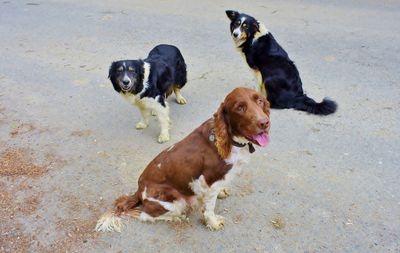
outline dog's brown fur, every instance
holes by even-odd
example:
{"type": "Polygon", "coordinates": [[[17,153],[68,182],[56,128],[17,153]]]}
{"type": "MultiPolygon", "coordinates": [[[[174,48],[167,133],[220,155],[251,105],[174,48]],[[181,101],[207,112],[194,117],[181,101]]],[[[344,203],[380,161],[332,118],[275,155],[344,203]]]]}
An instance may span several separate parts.
{"type": "MultiPolygon", "coordinates": [[[[163,203],[175,204],[179,201],[186,204],[185,209],[200,197],[193,189],[192,182],[204,177],[203,186],[206,191],[212,188],[215,183],[224,180],[225,175],[236,165],[226,161],[231,155],[233,137],[244,138],[260,132],[269,133],[269,102],[259,93],[249,88],[236,88],[227,96],[212,119],[206,121],[181,141],[163,151],[150,162],[139,178],[137,192],[133,195],[119,197],[115,202],[114,216],[126,215],[149,220],[156,219],[171,211],[163,203]],[[144,212],[147,218],[143,217],[144,212]]],[[[217,198],[212,195],[210,204],[217,198]]],[[[248,152],[247,146],[240,149],[248,152]]],[[[180,210],[177,214],[181,215],[184,210],[180,210]]]]}

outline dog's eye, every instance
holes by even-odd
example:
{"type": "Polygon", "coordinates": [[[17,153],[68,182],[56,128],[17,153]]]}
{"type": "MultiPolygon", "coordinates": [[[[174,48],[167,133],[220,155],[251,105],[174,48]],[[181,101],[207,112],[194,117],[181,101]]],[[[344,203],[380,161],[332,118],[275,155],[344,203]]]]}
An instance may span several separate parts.
{"type": "Polygon", "coordinates": [[[122,72],[123,71],[123,67],[119,67],[117,70],[117,72],[122,72]]]}
{"type": "Polygon", "coordinates": [[[247,107],[246,109],[246,105],[242,104],[239,104],[236,108],[236,110],[242,113],[246,111],[247,107]]]}
{"type": "Polygon", "coordinates": [[[242,23],[240,22],[242,21],[238,20],[234,23],[238,26],[242,23]]]}
{"type": "Polygon", "coordinates": [[[247,28],[247,24],[245,22],[242,26],[243,28],[247,28]]]}
{"type": "Polygon", "coordinates": [[[259,98],[257,100],[257,104],[260,105],[264,105],[264,103],[263,99],[259,98]]]}
{"type": "Polygon", "coordinates": [[[135,71],[133,67],[128,67],[128,71],[130,72],[134,72],[135,71]]]}

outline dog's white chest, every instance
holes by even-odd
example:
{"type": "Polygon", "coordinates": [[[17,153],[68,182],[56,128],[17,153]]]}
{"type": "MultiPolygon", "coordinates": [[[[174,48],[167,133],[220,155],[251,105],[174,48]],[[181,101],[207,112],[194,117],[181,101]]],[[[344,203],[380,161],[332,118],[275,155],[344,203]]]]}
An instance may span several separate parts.
{"type": "Polygon", "coordinates": [[[137,96],[133,94],[125,93],[127,94],[120,93],[123,98],[133,105],[136,105],[137,101],[140,101],[140,98],[137,96]]]}
{"type": "Polygon", "coordinates": [[[224,184],[228,184],[241,172],[242,166],[243,164],[248,163],[249,159],[249,152],[246,145],[246,147],[234,147],[236,146],[232,147],[231,154],[229,158],[225,159],[226,164],[232,164],[232,167],[225,176],[223,180],[219,180],[221,181],[225,181],[220,183],[224,184]]]}
{"type": "Polygon", "coordinates": [[[198,197],[202,197],[206,194],[218,194],[222,187],[226,187],[241,171],[241,167],[243,164],[248,162],[249,154],[247,147],[240,148],[238,147],[232,147],[231,154],[228,159],[224,160],[226,164],[232,165],[232,167],[227,173],[224,178],[215,182],[210,186],[206,183],[204,176],[202,175],[197,179],[191,182],[190,185],[191,188],[198,197]]]}
{"type": "Polygon", "coordinates": [[[149,109],[156,110],[161,106],[157,101],[157,96],[156,98],[146,97],[140,98],[140,96],[138,93],[137,95],[131,94],[122,94],[121,92],[121,96],[130,103],[135,106],[136,106],[141,109],[149,109]]]}

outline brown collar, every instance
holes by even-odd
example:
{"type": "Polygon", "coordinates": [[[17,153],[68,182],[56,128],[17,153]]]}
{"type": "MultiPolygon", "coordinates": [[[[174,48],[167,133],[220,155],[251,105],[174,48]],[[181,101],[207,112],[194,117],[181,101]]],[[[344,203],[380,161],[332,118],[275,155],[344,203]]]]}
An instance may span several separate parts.
{"type": "MultiPolygon", "coordinates": [[[[239,147],[241,148],[246,146],[247,144],[248,146],[250,154],[251,153],[255,152],[255,149],[252,143],[251,142],[245,143],[241,143],[237,142],[232,139],[231,141],[233,146],[239,147]]],[[[209,141],[215,143],[216,139],[215,133],[215,129],[213,127],[210,131],[209,136],[209,141]]]]}

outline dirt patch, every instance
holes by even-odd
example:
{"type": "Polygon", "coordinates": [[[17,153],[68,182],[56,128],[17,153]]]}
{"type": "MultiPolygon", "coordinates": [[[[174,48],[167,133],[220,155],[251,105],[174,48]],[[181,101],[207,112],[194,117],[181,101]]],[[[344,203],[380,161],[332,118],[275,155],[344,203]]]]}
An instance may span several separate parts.
{"type": "Polygon", "coordinates": [[[37,177],[42,175],[47,172],[47,168],[44,166],[40,166],[33,163],[32,155],[28,149],[20,148],[10,148],[3,152],[0,158],[0,176],[19,177],[17,176],[37,177]]]}
{"type": "Polygon", "coordinates": [[[188,229],[194,226],[192,222],[194,222],[189,220],[185,220],[180,222],[178,221],[172,222],[168,222],[168,226],[173,230],[175,231],[176,235],[175,241],[182,246],[186,240],[187,242],[188,237],[190,236],[187,232],[188,229]]]}
{"type": "Polygon", "coordinates": [[[49,168],[65,166],[66,162],[55,155],[50,153],[45,155],[45,165],[39,165],[34,162],[33,153],[29,148],[16,148],[8,147],[0,156],[0,176],[2,180],[0,183],[0,252],[28,252],[34,250],[36,240],[34,235],[28,234],[24,231],[24,225],[18,221],[23,217],[36,215],[41,203],[44,195],[36,185],[36,179],[46,173],[49,168]]]}
{"type": "Polygon", "coordinates": [[[18,135],[24,134],[32,131],[35,130],[35,126],[33,124],[29,123],[22,123],[20,124],[11,128],[13,129],[10,132],[11,137],[16,137],[18,135]]]}
{"type": "Polygon", "coordinates": [[[61,168],[67,165],[67,161],[52,153],[47,153],[45,156],[47,162],[47,166],[45,166],[49,169],[56,168],[61,168]]]}
{"type": "MultiPolygon", "coordinates": [[[[91,241],[95,240],[100,234],[94,230],[98,218],[100,217],[101,213],[92,202],[86,202],[80,197],[65,192],[61,194],[61,202],[66,205],[68,210],[62,218],[55,220],[57,235],[57,239],[50,244],[45,246],[41,245],[33,248],[39,252],[82,252],[82,248],[88,248],[91,241]],[[82,210],[89,210],[90,216],[83,219],[82,210]]],[[[95,241],[97,245],[102,242],[95,241]]]]}
{"type": "Polygon", "coordinates": [[[8,148],[1,154],[0,161],[0,176],[6,176],[15,178],[22,176],[35,178],[41,176],[47,172],[51,168],[60,168],[66,165],[67,161],[62,159],[56,155],[48,152],[45,156],[46,162],[44,165],[38,165],[34,163],[34,160],[32,155],[32,151],[26,148],[8,148]]]}
{"type": "Polygon", "coordinates": [[[283,217],[279,216],[275,216],[277,217],[272,218],[270,222],[271,222],[271,223],[274,228],[279,230],[285,228],[286,226],[286,222],[283,217]]]}
{"type": "Polygon", "coordinates": [[[56,224],[58,229],[64,233],[63,237],[56,242],[45,248],[41,247],[39,249],[40,252],[47,252],[51,253],[58,252],[81,252],[86,243],[91,239],[94,239],[98,237],[99,233],[93,231],[97,221],[94,216],[93,219],[86,220],[82,219],[59,220],[56,224]]]}
{"type": "Polygon", "coordinates": [[[242,222],[243,218],[243,214],[238,214],[233,217],[233,222],[234,224],[238,224],[242,222]]]}
{"type": "Polygon", "coordinates": [[[17,207],[17,212],[18,212],[24,215],[30,215],[34,213],[38,208],[42,198],[43,194],[41,193],[36,193],[24,199],[24,201],[20,203],[17,204],[19,204],[17,207]]]}
{"type": "Polygon", "coordinates": [[[253,176],[251,172],[247,171],[248,172],[242,172],[241,176],[240,174],[240,179],[242,180],[236,180],[234,183],[232,189],[237,193],[234,195],[241,197],[247,196],[253,194],[255,191],[255,189],[253,181],[253,176]]]}
{"type": "Polygon", "coordinates": [[[43,199],[44,194],[36,189],[31,178],[27,178],[24,180],[15,180],[11,183],[6,183],[0,182],[0,252],[45,252],[81,252],[81,250],[89,240],[95,239],[98,235],[94,230],[97,219],[100,215],[99,211],[94,209],[91,205],[87,206],[75,196],[66,197],[62,202],[73,207],[68,215],[64,218],[60,219],[56,222],[58,239],[51,244],[44,246],[37,239],[34,234],[26,233],[22,224],[18,220],[22,217],[28,216],[35,217],[40,217],[37,212],[43,199]],[[80,211],[84,208],[89,208],[92,217],[86,219],[80,218],[71,218],[80,216],[80,211]]]}
{"type": "Polygon", "coordinates": [[[0,212],[1,216],[0,217],[1,219],[6,218],[4,217],[9,215],[3,215],[5,212],[9,210],[8,208],[12,202],[12,198],[10,193],[9,192],[5,190],[5,185],[6,184],[2,183],[0,185],[0,212]]]}
{"type": "Polygon", "coordinates": [[[92,130],[88,129],[84,130],[80,130],[74,131],[71,133],[71,136],[78,137],[86,137],[90,136],[93,132],[92,130]]]}
{"type": "Polygon", "coordinates": [[[31,235],[24,234],[23,227],[16,219],[16,216],[21,215],[29,215],[34,213],[38,208],[42,194],[32,194],[18,201],[15,197],[16,192],[20,192],[20,187],[17,187],[13,192],[9,191],[6,191],[6,184],[1,182],[0,187],[0,252],[28,252],[33,239],[31,235]]]}
{"type": "Polygon", "coordinates": [[[32,239],[31,237],[23,233],[22,225],[18,224],[10,226],[5,226],[3,222],[0,226],[0,232],[1,230],[0,239],[0,252],[9,253],[7,252],[14,253],[22,253],[29,252],[29,249],[32,239]]]}
{"type": "Polygon", "coordinates": [[[1,189],[0,194],[0,206],[2,210],[0,213],[2,219],[14,219],[16,215],[22,214],[23,215],[31,215],[37,210],[41,200],[42,194],[37,194],[35,193],[26,197],[21,200],[16,200],[14,197],[15,193],[11,193],[1,189]]]}

